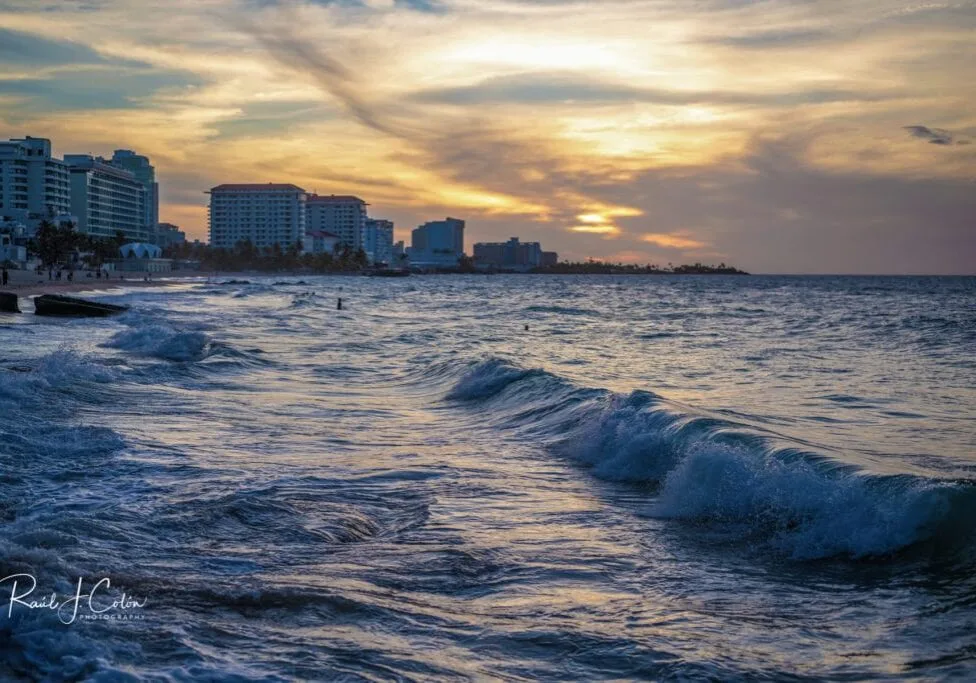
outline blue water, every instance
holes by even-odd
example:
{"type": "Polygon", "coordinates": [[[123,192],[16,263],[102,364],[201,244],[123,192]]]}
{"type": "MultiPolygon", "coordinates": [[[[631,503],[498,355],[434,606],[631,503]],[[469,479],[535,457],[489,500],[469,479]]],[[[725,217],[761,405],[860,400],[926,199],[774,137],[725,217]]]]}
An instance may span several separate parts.
{"type": "Polygon", "coordinates": [[[211,681],[549,679],[973,679],[976,672],[976,278],[440,276],[402,278],[250,277],[250,284],[191,283],[165,288],[104,291],[97,297],[133,308],[115,319],[70,320],[9,316],[0,319],[0,577],[30,573],[42,593],[73,594],[77,580],[111,579],[107,597],[137,596],[145,606],[66,624],[54,610],[9,605],[10,582],[0,583],[0,680],[207,680],[211,681]]]}

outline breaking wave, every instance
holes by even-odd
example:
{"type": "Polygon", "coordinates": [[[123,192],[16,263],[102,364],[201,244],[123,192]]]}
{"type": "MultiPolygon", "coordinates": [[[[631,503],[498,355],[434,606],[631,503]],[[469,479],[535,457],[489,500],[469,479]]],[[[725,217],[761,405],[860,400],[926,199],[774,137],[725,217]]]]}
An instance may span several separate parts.
{"type": "Polygon", "coordinates": [[[499,360],[489,360],[463,377],[447,395],[447,399],[462,401],[470,401],[489,398],[500,392],[513,383],[542,373],[542,370],[528,370],[515,367],[499,360]]]}
{"type": "Polygon", "coordinates": [[[29,363],[0,368],[0,408],[6,404],[18,411],[25,408],[50,407],[57,403],[58,395],[67,395],[80,391],[89,391],[94,386],[112,381],[117,376],[113,369],[94,362],[69,348],[65,347],[29,363]]]}
{"type": "Polygon", "coordinates": [[[135,327],[118,333],[105,343],[106,347],[119,349],[138,355],[180,362],[200,360],[209,355],[212,343],[211,338],[203,332],[175,330],[165,325],[156,324],[135,327]]]}
{"type": "Polygon", "coordinates": [[[876,474],[858,463],[845,461],[841,455],[801,448],[779,436],[748,426],[679,408],[653,393],[639,391],[623,394],[577,387],[565,379],[539,369],[528,370],[494,358],[475,365],[447,392],[446,400],[485,407],[490,423],[541,443],[552,452],[587,467],[597,478],[650,486],[649,515],[705,526],[728,536],[730,540],[762,540],[784,555],[801,560],[835,557],[862,558],[889,555],[923,542],[956,546],[970,542],[967,520],[976,512],[976,482],[906,473],[876,474]]]}

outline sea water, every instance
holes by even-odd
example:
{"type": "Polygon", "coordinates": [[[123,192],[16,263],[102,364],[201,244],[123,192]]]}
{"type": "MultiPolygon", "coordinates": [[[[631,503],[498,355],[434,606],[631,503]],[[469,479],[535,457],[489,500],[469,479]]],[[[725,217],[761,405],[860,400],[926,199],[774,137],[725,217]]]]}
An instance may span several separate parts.
{"type": "Polygon", "coordinates": [[[226,680],[230,681],[667,678],[758,679],[916,679],[976,677],[976,279],[903,277],[529,276],[277,277],[102,292],[96,298],[132,306],[116,318],[72,320],[9,315],[0,320],[0,577],[21,576],[0,583],[0,680],[226,680]],[[37,604],[9,600],[33,579],[37,604]]]}

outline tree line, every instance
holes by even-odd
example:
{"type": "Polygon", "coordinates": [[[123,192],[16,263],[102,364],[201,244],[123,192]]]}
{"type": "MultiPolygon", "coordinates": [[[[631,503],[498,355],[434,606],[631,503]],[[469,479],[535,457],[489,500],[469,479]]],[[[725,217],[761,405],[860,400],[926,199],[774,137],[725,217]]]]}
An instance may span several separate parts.
{"type": "Polygon", "coordinates": [[[34,236],[29,239],[27,245],[28,254],[37,256],[44,266],[70,265],[76,252],[84,255],[83,264],[90,268],[99,268],[108,261],[119,257],[119,248],[128,241],[122,231],[117,231],[113,237],[99,237],[78,232],[73,223],[56,224],[46,220],[39,224],[34,236]]]}
{"type": "MultiPolygon", "coordinates": [[[[273,271],[352,272],[368,267],[367,255],[362,249],[354,250],[344,244],[333,253],[303,254],[301,241],[283,248],[280,244],[260,248],[247,240],[241,240],[232,248],[212,248],[205,244],[182,242],[164,248],[164,257],[176,260],[197,262],[202,270],[233,271],[273,271]]],[[[90,268],[100,268],[104,263],[120,257],[119,248],[128,241],[121,230],[111,237],[98,237],[78,232],[72,223],[56,224],[43,220],[27,245],[29,253],[38,257],[45,266],[69,265],[75,253],[83,254],[83,263],[90,268]]],[[[654,264],[634,264],[610,263],[591,259],[584,262],[561,262],[555,265],[536,268],[529,272],[556,274],[724,274],[743,275],[747,273],[723,262],[717,265],[697,263],[674,266],[671,262],[665,268],[654,264]]],[[[471,257],[465,256],[457,267],[448,269],[452,272],[478,272],[471,257]]]]}
{"type": "Polygon", "coordinates": [[[164,249],[164,256],[178,260],[198,262],[202,270],[231,271],[294,271],[327,272],[358,271],[368,266],[367,254],[361,249],[354,250],[344,245],[332,253],[303,254],[301,241],[283,248],[279,243],[259,248],[246,239],[236,243],[233,248],[212,248],[207,245],[185,242],[172,245],[164,249]]]}
{"type": "MultiPolygon", "coordinates": [[[[164,249],[163,256],[170,259],[199,262],[201,269],[226,271],[241,270],[274,271],[297,270],[316,272],[357,271],[368,266],[367,256],[362,249],[356,250],[343,246],[333,254],[302,254],[301,242],[283,248],[278,244],[258,249],[251,241],[242,240],[231,249],[214,248],[196,243],[178,243],[164,249]]],[[[26,243],[29,255],[38,257],[45,267],[64,265],[70,267],[76,254],[80,254],[82,267],[97,268],[112,260],[120,258],[120,248],[129,241],[121,230],[112,237],[99,237],[78,232],[72,223],[55,224],[46,220],[39,224],[34,236],[26,243]]]]}
{"type": "Polygon", "coordinates": [[[717,265],[697,263],[674,266],[671,262],[665,267],[661,267],[655,264],[634,264],[610,263],[591,259],[584,262],[561,262],[557,264],[533,269],[532,273],[569,274],[716,274],[747,275],[747,273],[723,262],[717,265]]]}

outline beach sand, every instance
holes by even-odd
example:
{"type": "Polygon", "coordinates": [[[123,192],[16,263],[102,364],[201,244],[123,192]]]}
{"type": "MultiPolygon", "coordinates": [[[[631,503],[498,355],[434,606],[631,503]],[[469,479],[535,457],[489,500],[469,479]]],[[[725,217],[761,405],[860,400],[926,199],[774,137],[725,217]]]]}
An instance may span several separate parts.
{"type": "Polygon", "coordinates": [[[87,277],[87,271],[75,271],[74,281],[67,281],[63,275],[61,280],[48,280],[47,272],[40,276],[33,271],[9,270],[9,283],[0,290],[15,293],[22,297],[28,297],[43,294],[69,294],[109,290],[121,287],[161,287],[199,280],[207,275],[198,271],[176,271],[169,273],[155,273],[151,281],[144,281],[141,273],[128,273],[123,281],[115,273],[112,278],[103,278],[87,277]]]}

